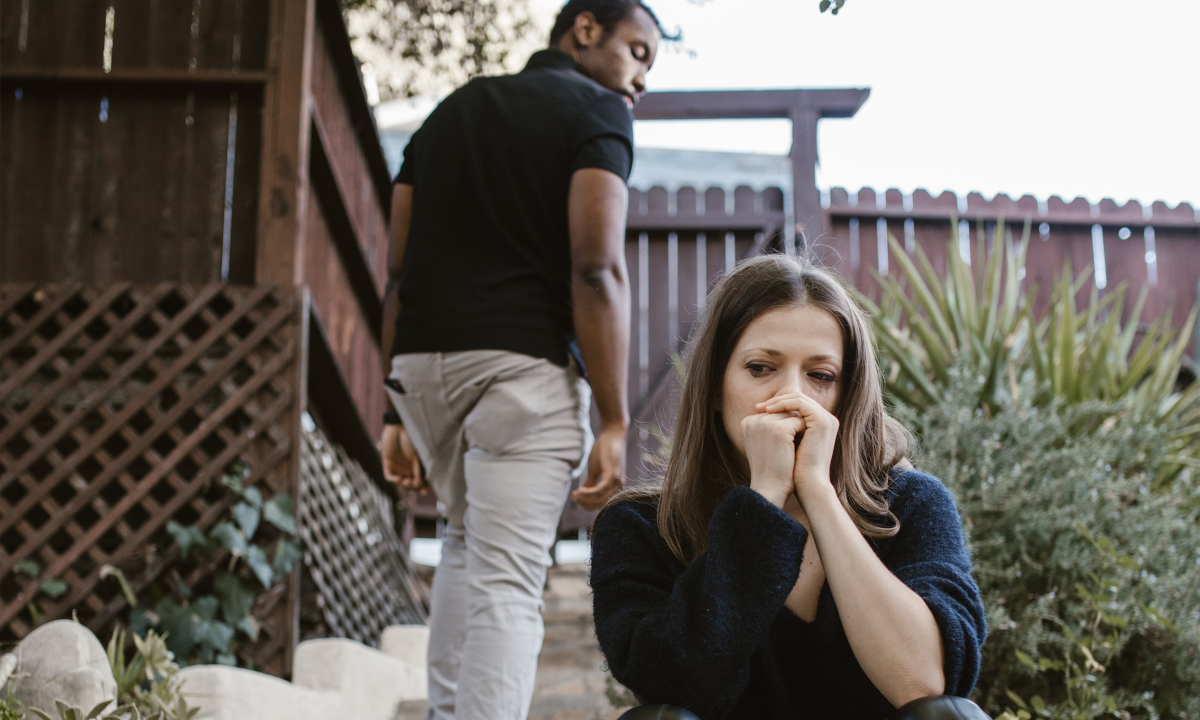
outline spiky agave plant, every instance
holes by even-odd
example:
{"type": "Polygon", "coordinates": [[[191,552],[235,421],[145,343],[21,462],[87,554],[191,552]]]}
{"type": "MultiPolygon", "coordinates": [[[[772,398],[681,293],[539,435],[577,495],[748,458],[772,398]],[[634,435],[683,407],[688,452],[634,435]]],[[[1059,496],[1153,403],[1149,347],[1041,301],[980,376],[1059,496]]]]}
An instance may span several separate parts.
{"type": "MultiPolygon", "coordinates": [[[[1126,287],[1124,282],[1102,297],[1094,287],[1085,309],[1077,306],[1078,294],[1090,277],[1090,267],[1075,275],[1068,264],[1052,287],[1050,309],[1041,320],[1034,317],[1031,299],[1037,296],[1037,287],[1022,288],[1031,222],[1027,218],[1018,249],[1002,220],[997,223],[997,243],[976,275],[959,253],[958,223],[951,223],[945,276],[939,276],[919,245],[911,259],[893,236],[888,240],[901,272],[898,277],[879,277],[879,302],[857,292],[857,297],[874,319],[880,358],[886,373],[886,388],[891,398],[922,411],[942,401],[954,380],[951,369],[967,367],[982,380],[976,406],[987,415],[1003,409],[1019,390],[1019,379],[1030,376],[1037,382],[1036,404],[1043,407],[1056,403],[1073,405],[1089,401],[1122,401],[1130,414],[1168,429],[1171,445],[1157,482],[1166,484],[1184,468],[1200,469],[1200,380],[1179,388],[1180,370],[1200,306],[1192,308],[1179,334],[1173,328],[1169,312],[1144,325],[1141,321],[1146,295],[1144,290],[1130,313],[1125,314],[1126,287]]],[[[985,244],[982,228],[976,241],[982,258],[985,244]]]]}
{"type": "Polygon", "coordinates": [[[978,256],[988,255],[977,283],[971,267],[959,253],[958,223],[953,221],[946,257],[946,275],[940,278],[919,245],[911,258],[893,235],[887,239],[901,272],[897,278],[876,275],[882,293],[878,303],[856,290],[856,296],[874,320],[880,357],[885,365],[888,394],[914,408],[924,409],[940,402],[951,379],[951,371],[962,359],[986,379],[980,391],[979,407],[990,413],[1015,386],[1016,377],[1005,375],[1015,368],[1025,345],[1027,331],[1022,315],[1024,300],[1021,286],[1031,223],[1026,221],[1019,252],[1002,219],[996,225],[996,237],[1004,240],[991,254],[985,253],[985,240],[980,233],[978,256]]]}

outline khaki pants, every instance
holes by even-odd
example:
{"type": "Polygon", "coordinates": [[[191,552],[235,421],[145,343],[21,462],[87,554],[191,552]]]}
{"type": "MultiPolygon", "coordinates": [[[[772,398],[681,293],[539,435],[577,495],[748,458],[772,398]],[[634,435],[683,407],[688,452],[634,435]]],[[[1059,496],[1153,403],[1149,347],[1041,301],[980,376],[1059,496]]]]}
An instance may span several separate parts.
{"type": "Polygon", "coordinates": [[[590,390],[574,364],[563,369],[545,360],[506,351],[479,351],[395,355],[391,377],[399,381],[406,393],[388,392],[425,466],[428,480],[443,507],[448,521],[441,562],[435,574],[431,599],[429,662],[430,720],[520,720],[527,716],[544,632],[542,592],[562,509],[591,443],[589,418],[590,390]]]}

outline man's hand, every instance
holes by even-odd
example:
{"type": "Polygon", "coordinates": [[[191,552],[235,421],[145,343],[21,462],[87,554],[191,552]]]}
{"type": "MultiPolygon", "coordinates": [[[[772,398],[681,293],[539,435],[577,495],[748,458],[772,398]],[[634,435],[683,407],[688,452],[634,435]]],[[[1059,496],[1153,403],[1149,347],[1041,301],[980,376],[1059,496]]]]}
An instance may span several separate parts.
{"type": "Polygon", "coordinates": [[[403,490],[416,490],[424,494],[427,490],[427,484],[423,476],[418,455],[405,429],[399,425],[384,425],[380,446],[385,479],[395,483],[403,490]]]}
{"type": "Polygon", "coordinates": [[[626,430],[622,427],[615,427],[601,431],[594,444],[588,460],[587,477],[583,486],[572,493],[572,499],[584,510],[597,510],[617,491],[624,486],[624,477],[626,450],[626,430]]]}

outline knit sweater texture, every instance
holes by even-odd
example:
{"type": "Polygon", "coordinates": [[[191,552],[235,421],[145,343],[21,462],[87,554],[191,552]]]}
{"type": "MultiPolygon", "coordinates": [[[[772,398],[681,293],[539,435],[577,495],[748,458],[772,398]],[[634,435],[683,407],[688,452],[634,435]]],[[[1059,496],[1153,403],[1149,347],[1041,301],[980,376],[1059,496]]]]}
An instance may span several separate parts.
{"type": "MultiPolygon", "coordinates": [[[[708,527],[707,550],[686,567],[673,555],[658,531],[654,504],[630,500],[610,507],[598,520],[593,533],[591,578],[596,633],[612,675],[646,703],[667,703],[687,708],[704,720],[883,719],[893,708],[867,677],[852,651],[827,582],[821,590],[815,620],[804,622],[785,607],[785,601],[796,582],[809,535],[801,524],[748,487],[732,489],[715,511],[708,527]]],[[[968,696],[978,675],[987,625],[957,509],[951,494],[938,479],[918,471],[894,471],[889,488],[889,505],[901,525],[897,536],[868,542],[888,569],[927,602],[941,632],[946,694],[968,696]]]]}

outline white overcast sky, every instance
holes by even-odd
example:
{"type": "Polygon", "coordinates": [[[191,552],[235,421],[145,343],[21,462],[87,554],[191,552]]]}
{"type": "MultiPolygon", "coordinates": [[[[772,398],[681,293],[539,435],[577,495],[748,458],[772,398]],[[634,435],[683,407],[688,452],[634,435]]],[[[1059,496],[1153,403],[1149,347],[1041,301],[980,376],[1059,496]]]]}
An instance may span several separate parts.
{"type": "MultiPolygon", "coordinates": [[[[827,186],[944,190],[1074,198],[1184,202],[1200,208],[1200,0],[848,0],[840,15],[820,14],[815,0],[649,0],[667,28],[682,27],[686,52],[662,51],[648,79],[651,90],[819,87],[871,87],[871,96],[854,119],[822,121],[819,128],[820,184],[827,186]]],[[[787,154],[791,142],[787,121],[695,121],[637,123],[638,145],[787,154]]],[[[562,1],[532,0],[547,28],[562,1]]]]}

